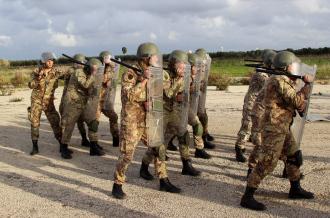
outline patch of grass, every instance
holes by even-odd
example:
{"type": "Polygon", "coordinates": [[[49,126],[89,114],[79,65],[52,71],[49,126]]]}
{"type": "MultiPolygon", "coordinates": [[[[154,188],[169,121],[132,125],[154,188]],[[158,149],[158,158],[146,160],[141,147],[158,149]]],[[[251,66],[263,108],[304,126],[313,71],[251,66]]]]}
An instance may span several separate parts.
{"type": "Polygon", "coordinates": [[[24,98],[20,97],[17,97],[9,99],[9,102],[19,102],[23,101],[24,98]]]}
{"type": "Polygon", "coordinates": [[[230,77],[218,74],[211,74],[209,77],[208,81],[208,85],[212,86],[216,86],[217,90],[227,90],[231,82],[231,78],[230,77]]]}

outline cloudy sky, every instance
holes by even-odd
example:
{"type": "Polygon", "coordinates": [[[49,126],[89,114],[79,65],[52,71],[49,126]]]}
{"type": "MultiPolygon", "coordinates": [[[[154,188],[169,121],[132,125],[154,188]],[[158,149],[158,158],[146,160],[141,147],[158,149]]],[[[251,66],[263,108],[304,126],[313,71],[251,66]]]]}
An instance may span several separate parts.
{"type": "Polygon", "coordinates": [[[64,52],[71,54],[81,52],[89,56],[96,55],[102,50],[111,50],[113,54],[121,54],[121,47],[126,46],[132,55],[141,42],[152,41],[158,44],[163,53],[167,53],[175,49],[194,50],[202,46],[209,51],[230,50],[239,51],[267,48],[282,49],[286,48],[321,47],[330,46],[330,1],[324,0],[185,0],[115,0],[70,0],[0,0],[0,58],[11,59],[38,59],[42,51],[53,51],[58,55],[64,52]]]}

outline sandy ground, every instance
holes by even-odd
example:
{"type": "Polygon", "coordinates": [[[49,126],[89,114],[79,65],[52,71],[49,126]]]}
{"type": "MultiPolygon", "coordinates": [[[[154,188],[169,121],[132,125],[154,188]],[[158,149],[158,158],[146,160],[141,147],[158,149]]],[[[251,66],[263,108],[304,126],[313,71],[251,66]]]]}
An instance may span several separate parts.
{"type": "MultiPolygon", "coordinates": [[[[40,155],[32,157],[28,154],[31,148],[30,129],[26,109],[29,104],[30,90],[17,91],[13,96],[0,97],[0,197],[0,217],[166,217],[330,217],[330,122],[319,122],[307,123],[303,140],[304,163],[302,170],[305,175],[302,186],[316,193],[316,199],[311,201],[301,200],[294,201],[286,199],[290,183],[286,180],[279,177],[284,166],[280,162],[273,174],[265,179],[257,193],[256,197],[268,206],[268,210],[262,213],[244,209],[239,206],[240,198],[244,190],[247,165],[235,162],[233,149],[237,131],[239,131],[243,98],[247,88],[246,86],[231,87],[225,92],[215,91],[210,88],[207,102],[211,132],[216,138],[217,149],[210,151],[213,157],[210,161],[193,158],[194,165],[204,173],[198,179],[180,175],[181,165],[179,154],[175,152],[169,152],[170,159],[168,163],[169,173],[172,182],[184,189],[181,195],[159,192],[157,180],[147,182],[138,177],[141,158],[145,150],[144,146],[139,146],[136,152],[134,160],[127,174],[128,180],[124,188],[129,197],[125,200],[117,200],[111,197],[112,182],[114,169],[118,154],[118,148],[112,148],[108,122],[103,116],[100,127],[100,144],[105,147],[107,155],[103,157],[90,157],[87,149],[80,147],[80,140],[76,129],[71,141],[75,157],[71,160],[62,160],[58,152],[59,146],[54,138],[47,120],[43,114],[40,135],[40,155]],[[10,103],[9,99],[15,97],[24,97],[22,102],[10,103]]],[[[330,86],[319,86],[314,86],[314,93],[322,92],[322,95],[313,95],[310,112],[330,116],[330,86]]],[[[56,105],[63,89],[58,88],[56,105]]],[[[120,113],[120,106],[118,102],[115,109],[120,113]]],[[[191,148],[192,155],[195,150],[191,148]]],[[[248,152],[252,151],[250,146],[248,152]]]]}

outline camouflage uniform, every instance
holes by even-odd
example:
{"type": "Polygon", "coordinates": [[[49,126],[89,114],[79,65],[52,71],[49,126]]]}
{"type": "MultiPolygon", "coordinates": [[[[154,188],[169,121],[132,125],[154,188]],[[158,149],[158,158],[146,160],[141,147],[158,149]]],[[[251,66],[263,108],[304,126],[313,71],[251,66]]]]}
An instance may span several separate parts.
{"type": "MultiPolygon", "coordinates": [[[[85,108],[89,97],[89,91],[93,84],[95,79],[95,75],[88,75],[81,69],[76,69],[74,73],[70,78],[70,79],[64,99],[63,115],[61,123],[62,131],[62,141],[61,139],[62,144],[69,144],[75,124],[78,120],[83,114],[85,108]]],[[[98,125],[97,121],[92,121],[87,123],[88,129],[88,136],[91,141],[98,141],[97,130],[97,125],[98,125]]]]}
{"type": "Polygon", "coordinates": [[[107,84],[114,78],[112,78],[114,74],[114,67],[109,64],[107,64],[106,66],[105,64],[104,77],[100,94],[99,103],[97,113],[97,120],[99,120],[102,112],[106,117],[110,118],[109,119],[110,127],[110,131],[112,135],[112,137],[119,137],[118,117],[118,116],[114,109],[114,105],[110,105],[110,110],[105,110],[103,109],[105,101],[107,90],[107,84]]]}
{"type": "MultiPolygon", "coordinates": [[[[265,112],[262,125],[264,130],[261,134],[262,139],[260,148],[262,155],[256,166],[248,178],[248,187],[257,188],[261,181],[265,176],[273,171],[277,164],[278,160],[282,154],[289,158],[294,154],[294,149],[288,149],[288,145],[294,145],[295,143],[290,130],[290,126],[293,121],[293,116],[295,116],[295,110],[304,108],[305,93],[307,93],[308,86],[304,87],[300,92],[296,93],[293,82],[287,76],[271,76],[265,88],[265,96],[263,101],[265,108],[265,112]]],[[[287,169],[288,177],[290,181],[298,181],[300,178],[300,173],[298,164],[292,164],[292,162],[288,162],[287,169]]]]}
{"type": "MultiPolygon", "coordinates": [[[[142,87],[140,82],[142,78],[140,78],[133,70],[129,70],[123,74],[122,79],[121,99],[122,103],[121,118],[120,141],[120,148],[121,154],[119,157],[114,176],[115,184],[122,185],[125,181],[125,174],[129,165],[132,160],[137,145],[140,140],[147,146],[146,123],[146,114],[145,105],[147,98],[146,87],[142,87]]],[[[155,171],[160,179],[167,178],[167,172],[165,160],[165,146],[163,145],[157,148],[148,148],[154,158],[155,171]]]]}
{"type": "Polygon", "coordinates": [[[56,139],[60,140],[61,138],[60,117],[54,105],[54,94],[55,90],[58,86],[58,79],[66,74],[58,69],[54,67],[47,73],[45,68],[39,68],[33,71],[32,76],[32,80],[28,83],[28,87],[32,89],[31,98],[31,105],[28,109],[28,117],[31,123],[31,136],[32,140],[38,140],[39,136],[40,118],[43,110],[52,128],[56,139]],[[42,75],[40,79],[39,80],[39,75],[42,75]]]}
{"type": "Polygon", "coordinates": [[[241,123],[241,127],[238,133],[238,137],[235,146],[239,148],[240,149],[244,149],[245,147],[245,143],[248,139],[250,135],[252,123],[251,122],[252,108],[254,104],[256,98],[258,94],[264,85],[268,77],[268,75],[264,73],[254,73],[251,78],[249,87],[248,91],[245,96],[242,115],[243,115],[241,123]]]}
{"type": "MultiPolygon", "coordinates": [[[[66,75],[64,76],[63,81],[64,79],[64,84],[63,91],[59,108],[59,110],[61,117],[63,116],[64,106],[64,99],[66,94],[70,79],[71,75],[73,75],[75,71],[75,67],[70,67],[66,75]]],[[[80,136],[86,136],[86,132],[84,124],[83,119],[84,118],[80,117],[77,122],[77,126],[80,134],[82,135],[80,136]]]]}

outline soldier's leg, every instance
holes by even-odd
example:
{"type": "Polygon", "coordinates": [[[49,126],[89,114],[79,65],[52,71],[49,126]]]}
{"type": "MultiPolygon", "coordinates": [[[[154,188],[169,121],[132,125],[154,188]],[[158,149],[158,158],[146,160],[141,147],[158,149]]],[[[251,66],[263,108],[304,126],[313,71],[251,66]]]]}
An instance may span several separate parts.
{"type": "MultiPolygon", "coordinates": [[[[197,116],[194,116],[192,115],[188,117],[188,123],[191,127],[192,125],[193,133],[194,145],[196,149],[195,152],[195,157],[200,158],[206,159],[210,159],[212,157],[205,151],[204,147],[204,143],[202,137],[203,132],[203,128],[202,125],[197,116]]],[[[210,142],[206,141],[208,142],[206,143],[212,143],[210,142]]]]}
{"type": "Polygon", "coordinates": [[[262,152],[262,157],[256,166],[248,177],[246,190],[241,200],[241,206],[251,209],[256,210],[266,210],[266,206],[259,202],[254,199],[254,194],[257,189],[263,178],[274,170],[276,166],[283,149],[284,139],[285,141],[286,134],[279,133],[273,132],[262,132],[262,144],[261,148],[262,152]]]}
{"type": "Polygon", "coordinates": [[[42,111],[42,106],[39,104],[32,102],[31,105],[32,106],[28,108],[28,119],[30,120],[31,124],[31,136],[33,147],[31,153],[30,151],[30,155],[33,155],[39,153],[38,144],[39,135],[40,119],[42,111]]]}
{"type": "Polygon", "coordinates": [[[235,144],[236,160],[239,162],[246,162],[246,159],[243,154],[245,151],[245,144],[250,136],[250,133],[252,124],[250,114],[250,107],[249,109],[248,105],[244,104],[243,109],[242,115],[241,126],[239,131],[237,135],[237,139],[235,144]]]}
{"type": "Polygon", "coordinates": [[[110,106],[110,110],[103,110],[104,115],[108,117],[109,119],[110,130],[113,140],[113,147],[118,147],[119,145],[119,131],[118,120],[118,116],[116,112],[114,110],[113,106],[110,106]]]}
{"type": "Polygon", "coordinates": [[[99,121],[95,119],[96,120],[91,121],[87,123],[88,129],[88,137],[90,141],[90,155],[93,156],[102,156],[106,153],[101,150],[103,150],[102,148],[98,143],[98,131],[99,121]]]}
{"type": "Polygon", "coordinates": [[[261,154],[261,149],[260,151],[261,143],[261,134],[259,131],[257,134],[256,132],[253,138],[253,142],[255,146],[254,147],[249,157],[248,162],[248,176],[252,171],[252,169],[254,169],[258,162],[260,158],[259,157],[261,154]]]}
{"type": "Polygon", "coordinates": [[[203,128],[203,137],[204,141],[214,141],[214,137],[210,135],[208,128],[208,115],[206,111],[206,109],[204,109],[204,112],[200,113],[197,114],[197,115],[199,119],[202,124],[203,128]]]}
{"type": "Polygon", "coordinates": [[[44,111],[49,122],[54,133],[56,139],[60,142],[61,140],[61,136],[62,134],[60,124],[60,117],[58,112],[57,112],[53,101],[51,101],[48,106],[44,111]]]}
{"type": "Polygon", "coordinates": [[[77,122],[77,124],[78,130],[82,138],[81,145],[85,147],[90,147],[90,143],[88,139],[87,140],[87,135],[85,127],[84,120],[82,116],[80,116],[77,122]]]}

